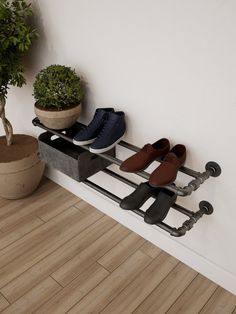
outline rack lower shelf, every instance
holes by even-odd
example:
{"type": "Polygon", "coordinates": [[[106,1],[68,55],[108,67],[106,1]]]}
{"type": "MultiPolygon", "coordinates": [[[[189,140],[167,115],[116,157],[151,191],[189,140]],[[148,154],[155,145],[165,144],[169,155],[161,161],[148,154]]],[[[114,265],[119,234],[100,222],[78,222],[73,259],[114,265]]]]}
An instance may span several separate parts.
{"type": "MultiPolygon", "coordinates": [[[[194,212],[175,203],[172,207],[173,209],[188,217],[188,219],[178,228],[173,227],[163,222],[157,223],[156,226],[157,226],[170,234],[171,236],[178,237],[185,235],[187,231],[191,230],[193,227],[203,215],[209,215],[213,213],[213,208],[211,204],[206,201],[199,202],[199,211],[194,212]]],[[[195,178],[194,180],[190,181],[188,185],[182,188],[172,184],[164,187],[169,190],[170,190],[180,196],[185,196],[189,195],[200,187],[200,185],[206,181],[210,176],[215,177],[219,176],[221,172],[220,166],[214,162],[208,162],[206,165],[206,171],[201,173],[186,167],[181,167],[180,171],[195,178]]],[[[76,123],[72,128],[64,130],[53,130],[46,127],[41,123],[37,117],[31,122],[35,125],[73,144],[73,137],[77,131],[85,126],[80,123],[76,123]]],[[[120,198],[102,187],[94,183],[87,179],[86,179],[81,182],[117,203],[120,204],[122,198],[120,198]]],[[[126,178],[106,168],[103,170],[103,172],[110,176],[136,189],[137,184],[126,178]]],[[[111,155],[105,153],[96,155],[98,155],[111,163],[119,166],[122,162],[122,161],[111,155]]],[[[134,151],[139,151],[139,148],[133,145],[123,141],[118,144],[134,151]]],[[[148,180],[150,175],[146,172],[142,171],[135,173],[138,175],[148,180]]],[[[145,212],[138,208],[132,211],[139,216],[144,217],[145,212]]],[[[80,146],[85,150],[89,150],[89,146],[80,146]]]]}
{"type": "MultiPolygon", "coordinates": [[[[204,214],[209,215],[213,213],[213,208],[211,204],[206,201],[199,202],[199,210],[196,212],[191,211],[177,204],[173,204],[172,208],[181,213],[189,217],[189,219],[184,222],[181,227],[178,228],[172,227],[167,224],[163,222],[157,223],[156,226],[157,226],[170,234],[171,236],[178,237],[185,236],[186,232],[192,229],[194,225],[204,214]]],[[[121,200],[119,197],[87,179],[83,183],[105,196],[112,200],[118,204],[120,204],[121,200]]],[[[143,218],[146,212],[140,209],[136,209],[131,211],[143,218]]],[[[117,174],[107,168],[104,172],[115,177],[117,174]]],[[[132,184],[125,182],[130,185],[132,184]]]]}

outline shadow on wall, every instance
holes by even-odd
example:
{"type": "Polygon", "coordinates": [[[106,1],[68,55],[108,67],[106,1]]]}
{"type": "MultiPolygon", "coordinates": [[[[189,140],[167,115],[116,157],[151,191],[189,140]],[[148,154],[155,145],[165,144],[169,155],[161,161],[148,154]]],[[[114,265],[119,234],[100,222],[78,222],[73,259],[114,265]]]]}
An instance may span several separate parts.
{"type": "Polygon", "coordinates": [[[25,69],[25,73],[27,81],[34,81],[35,76],[41,69],[43,67],[55,62],[57,59],[57,52],[53,48],[48,41],[46,34],[45,28],[44,30],[42,13],[40,8],[39,1],[35,1],[32,5],[33,11],[35,15],[29,18],[29,23],[36,29],[39,34],[39,38],[34,41],[30,49],[23,59],[23,65],[25,69]],[[44,64],[46,59],[48,64],[44,64]]]}
{"type": "MultiPolygon", "coordinates": [[[[71,67],[71,68],[75,69],[76,73],[81,77],[82,85],[84,92],[84,98],[82,102],[83,108],[80,120],[83,122],[88,122],[91,118],[91,113],[94,113],[96,107],[94,99],[94,94],[92,88],[88,83],[85,75],[81,75],[80,65],[72,63],[71,64],[71,60],[66,61],[59,58],[57,51],[53,45],[50,41],[50,37],[47,35],[49,31],[45,27],[44,18],[41,9],[39,0],[32,3],[32,8],[34,13],[34,17],[30,17],[30,24],[37,30],[39,34],[39,38],[33,42],[32,46],[28,53],[24,56],[23,60],[23,65],[25,69],[25,73],[28,84],[33,84],[35,79],[35,75],[43,68],[51,64],[64,64],[71,67]]],[[[63,48],[63,43],[60,43],[60,53],[63,48]]],[[[102,104],[98,106],[105,106],[102,104]]]]}
{"type": "Polygon", "coordinates": [[[75,66],[76,73],[81,77],[81,84],[84,94],[84,96],[82,102],[82,110],[81,115],[79,120],[84,123],[88,123],[91,119],[91,112],[95,112],[96,107],[93,93],[89,84],[86,80],[86,78],[80,75],[79,68],[75,66]]]}

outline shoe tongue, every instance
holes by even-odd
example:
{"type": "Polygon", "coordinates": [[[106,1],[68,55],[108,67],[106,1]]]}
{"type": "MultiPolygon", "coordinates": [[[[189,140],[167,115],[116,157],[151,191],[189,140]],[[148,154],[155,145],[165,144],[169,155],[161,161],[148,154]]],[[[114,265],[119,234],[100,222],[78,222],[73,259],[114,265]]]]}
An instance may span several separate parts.
{"type": "Polygon", "coordinates": [[[111,112],[109,112],[107,117],[109,121],[114,121],[118,120],[120,116],[118,114],[111,112]]]}
{"type": "Polygon", "coordinates": [[[104,110],[102,109],[96,109],[96,115],[98,118],[102,118],[104,114],[108,113],[104,110]]]}
{"type": "Polygon", "coordinates": [[[97,109],[96,112],[95,116],[96,114],[96,119],[102,119],[106,117],[107,113],[105,110],[101,109],[97,109]]]}
{"type": "Polygon", "coordinates": [[[164,161],[170,162],[174,163],[172,162],[177,162],[178,160],[177,155],[172,152],[169,153],[165,156],[164,161]]]}

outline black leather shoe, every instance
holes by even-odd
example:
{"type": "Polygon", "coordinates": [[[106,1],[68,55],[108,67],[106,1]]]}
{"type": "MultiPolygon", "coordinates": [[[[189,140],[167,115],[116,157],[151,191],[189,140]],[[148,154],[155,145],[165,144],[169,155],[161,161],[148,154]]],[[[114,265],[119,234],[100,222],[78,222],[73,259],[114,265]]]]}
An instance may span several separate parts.
{"type": "Polygon", "coordinates": [[[177,198],[177,196],[175,193],[165,189],[162,189],[158,194],[156,199],[155,201],[147,210],[144,217],[144,221],[149,224],[155,224],[160,222],[164,220],[168,213],[170,208],[175,202],[177,198]]]}
{"type": "Polygon", "coordinates": [[[161,188],[154,188],[150,186],[148,182],[144,183],[142,183],[136,188],[134,192],[127,196],[121,201],[120,206],[123,209],[128,210],[132,210],[140,208],[151,196],[155,196],[159,193],[160,189],[161,188]]]}

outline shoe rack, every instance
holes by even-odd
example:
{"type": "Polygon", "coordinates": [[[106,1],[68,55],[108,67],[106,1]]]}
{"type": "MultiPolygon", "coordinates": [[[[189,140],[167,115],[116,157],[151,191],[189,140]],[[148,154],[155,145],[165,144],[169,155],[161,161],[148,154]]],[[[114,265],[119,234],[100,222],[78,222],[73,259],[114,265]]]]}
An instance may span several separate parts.
{"type": "MultiPolygon", "coordinates": [[[[209,161],[205,167],[205,171],[201,172],[196,171],[187,167],[182,166],[179,171],[189,176],[191,179],[187,185],[183,187],[177,186],[173,184],[167,185],[164,187],[182,197],[192,194],[195,191],[207,180],[211,177],[218,177],[221,173],[221,168],[215,161],[209,161]]],[[[213,207],[208,201],[201,201],[199,204],[199,209],[195,212],[190,210],[175,203],[172,207],[175,210],[188,217],[178,229],[163,222],[158,223],[155,225],[166,231],[172,236],[179,237],[185,235],[187,231],[191,230],[201,217],[205,215],[209,215],[213,213],[213,207]]],[[[73,136],[79,131],[86,126],[78,122],[72,127],[65,130],[53,130],[46,127],[41,123],[38,118],[32,120],[33,125],[41,128],[52,134],[57,136],[65,141],[73,144],[73,136]]],[[[118,196],[85,178],[82,183],[104,195],[120,205],[121,200],[118,196]]],[[[136,189],[137,184],[115,172],[109,169],[105,168],[102,171],[108,175],[136,189]]],[[[109,153],[102,153],[97,155],[110,164],[121,165],[122,161],[109,153]]],[[[140,148],[124,141],[122,141],[117,144],[134,152],[139,152],[140,148]]],[[[149,173],[145,171],[140,171],[135,174],[147,180],[149,179],[149,173]]],[[[138,208],[132,211],[139,216],[144,217],[145,212],[138,208]]],[[[89,151],[89,146],[81,146],[80,148],[84,151],[89,151]]]]}

